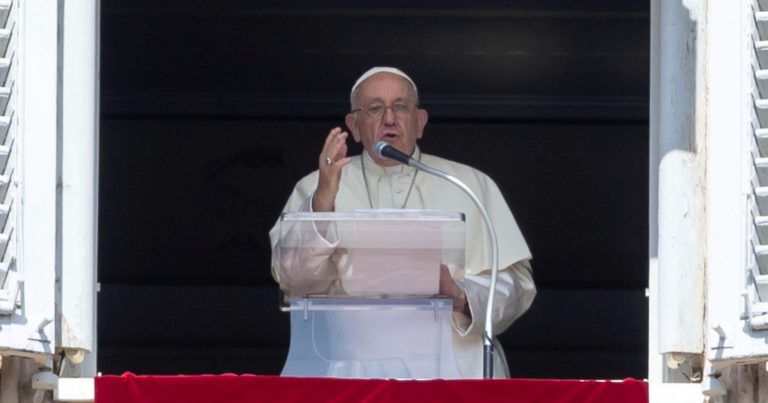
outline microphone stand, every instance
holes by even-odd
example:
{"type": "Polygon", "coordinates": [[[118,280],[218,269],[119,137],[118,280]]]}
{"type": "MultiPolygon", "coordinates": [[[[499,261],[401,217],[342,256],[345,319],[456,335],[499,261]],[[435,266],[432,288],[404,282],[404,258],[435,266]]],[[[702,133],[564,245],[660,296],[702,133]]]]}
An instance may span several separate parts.
{"type": "Polygon", "coordinates": [[[484,333],[483,338],[483,379],[489,379],[493,378],[493,331],[492,316],[496,286],[498,267],[498,241],[494,227],[486,210],[479,199],[469,187],[461,181],[453,176],[441,171],[428,166],[412,158],[408,158],[407,164],[415,168],[444,179],[452,183],[463,190],[470,198],[474,202],[481,214],[488,232],[491,242],[491,256],[492,260],[491,269],[491,278],[489,294],[489,298],[486,309],[484,333]]]}

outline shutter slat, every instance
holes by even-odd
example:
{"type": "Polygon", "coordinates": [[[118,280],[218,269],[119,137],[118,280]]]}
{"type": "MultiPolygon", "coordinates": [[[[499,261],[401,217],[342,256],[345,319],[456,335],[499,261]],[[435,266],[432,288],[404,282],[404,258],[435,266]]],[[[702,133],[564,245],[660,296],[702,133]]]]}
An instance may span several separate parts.
{"type": "Polygon", "coordinates": [[[750,320],[757,315],[762,315],[768,311],[768,255],[768,1],[761,0],[755,4],[753,41],[754,49],[751,65],[754,79],[752,93],[754,112],[752,116],[753,137],[751,154],[753,158],[753,166],[752,180],[753,190],[752,205],[749,209],[752,222],[752,249],[753,255],[747,268],[746,295],[746,312],[750,320]]]}
{"type": "Polygon", "coordinates": [[[16,75],[15,71],[18,60],[14,57],[17,40],[14,35],[16,14],[13,10],[13,0],[0,0],[0,278],[1,282],[0,293],[0,314],[15,314],[16,308],[21,307],[21,299],[17,299],[18,291],[22,282],[22,276],[16,263],[18,254],[16,239],[17,216],[15,206],[21,205],[15,201],[18,196],[17,188],[20,184],[14,183],[16,170],[17,158],[16,126],[14,120],[16,105],[16,75]]]}

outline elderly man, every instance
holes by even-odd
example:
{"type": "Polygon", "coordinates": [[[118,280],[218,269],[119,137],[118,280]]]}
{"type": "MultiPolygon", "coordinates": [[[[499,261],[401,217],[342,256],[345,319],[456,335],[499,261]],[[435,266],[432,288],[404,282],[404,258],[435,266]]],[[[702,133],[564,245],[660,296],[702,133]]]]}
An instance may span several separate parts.
{"type": "MultiPolygon", "coordinates": [[[[428,119],[427,111],[419,108],[417,86],[404,72],[390,67],[376,67],[363,74],[351,88],[351,110],[346,116],[346,124],[354,139],[365,147],[362,155],[347,156],[348,133],[337,127],[328,134],[318,158],[318,169],[298,182],[283,211],[351,211],[368,208],[394,208],[427,209],[463,212],[466,218],[466,266],[463,273],[449,273],[448,267],[442,266],[440,276],[440,293],[452,297],[454,304],[454,352],[459,370],[465,378],[482,378],[482,336],[489,291],[491,263],[489,241],[481,215],[470,199],[457,187],[439,178],[425,174],[391,160],[379,158],[371,147],[382,140],[427,165],[453,175],[468,185],[483,203],[496,229],[499,245],[499,271],[493,316],[494,330],[497,334],[502,332],[529,307],[536,293],[529,262],[531,255],[515,220],[496,184],[485,174],[465,165],[422,153],[416,143],[423,135],[428,119]],[[452,279],[463,275],[461,286],[452,279]]],[[[343,294],[337,269],[333,264],[318,264],[307,267],[284,267],[274,263],[278,229],[276,225],[270,233],[273,247],[273,275],[288,296],[304,296],[310,294],[343,294]]],[[[509,373],[501,346],[496,342],[494,368],[495,377],[508,377],[509,373]]]]}

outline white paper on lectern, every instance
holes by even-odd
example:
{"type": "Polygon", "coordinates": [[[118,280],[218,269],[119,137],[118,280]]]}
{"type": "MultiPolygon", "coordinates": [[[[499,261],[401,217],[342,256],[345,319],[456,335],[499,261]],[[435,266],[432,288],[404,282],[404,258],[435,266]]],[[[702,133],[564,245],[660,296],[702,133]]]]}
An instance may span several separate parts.
{"type": "Polygon", "coordinates": [[[346,266],[341,273],[341,280],[344,290],[351,295],[433,295],[438,293],[442,242],[442,229],[440,225],[427,222],[400,221],[382,222],[363,221],[355,223],[353,239],[348,242],[347,249],[349,254],[346,266]]]}

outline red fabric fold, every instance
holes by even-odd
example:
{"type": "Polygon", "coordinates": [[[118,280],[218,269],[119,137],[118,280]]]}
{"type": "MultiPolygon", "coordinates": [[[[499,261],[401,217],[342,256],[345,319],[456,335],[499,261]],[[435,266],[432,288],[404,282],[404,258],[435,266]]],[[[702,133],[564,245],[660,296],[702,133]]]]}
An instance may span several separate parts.
{"type": "Polygon", "coordinates": [[[417,402],[421,403],[438,402],[461,402],[570,403],[577,402],[648,403],[648,386],[646,382],[630,379],[619,381],[547,380],[535,379],[481,380],[431,380],[423,381],[401,380],[358,380],[327,378],[300,378],[250,375],[142,376],[127,373],[120,376],[98,376],[95,381],[95,403],[171,403],[175,402],[194,403],[224,402],[228,403],[279,402],[417,402]]]}

